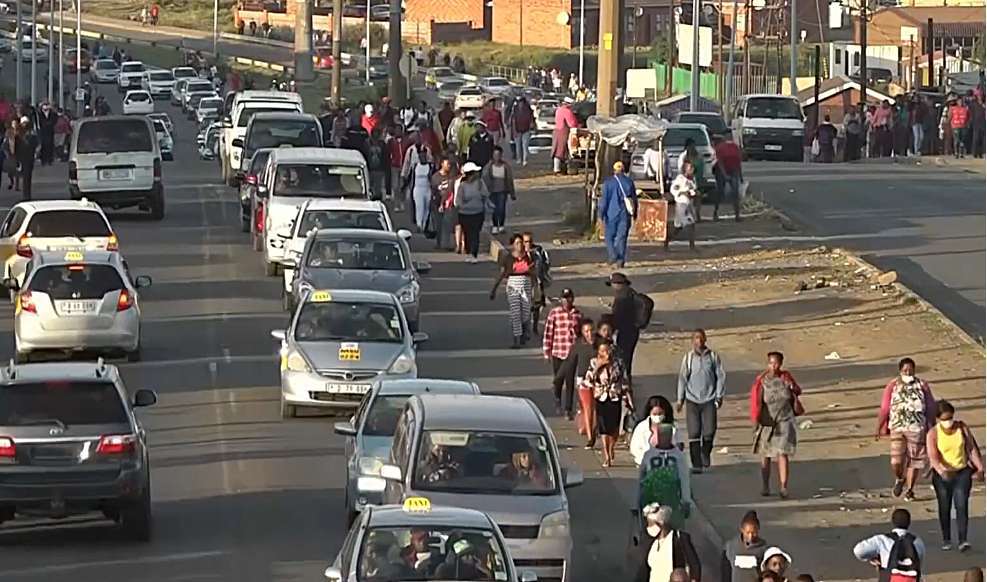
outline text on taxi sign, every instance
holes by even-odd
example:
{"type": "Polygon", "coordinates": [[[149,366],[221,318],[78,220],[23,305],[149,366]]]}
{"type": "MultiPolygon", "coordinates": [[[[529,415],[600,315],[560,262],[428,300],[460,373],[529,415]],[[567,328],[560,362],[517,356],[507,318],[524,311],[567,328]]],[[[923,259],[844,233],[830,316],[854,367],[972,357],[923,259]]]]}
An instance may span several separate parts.
{"type": "Polygon", "coordinates": [[[342,343],[340,347],[338,356],[341,361],[359,361],[361,358],[361,353],[359,344],[355,343],[342,343]]]}
{"type": "Polygon", "coordinates": [[[429,512],[431,509],[431,505],[428,499],[420,497],[413,497],[405,500],[403,507],[404,510],[408,512],[429,512]]]}
{"type": "Polygon", "coordinates": [[[65,261],[80,261],[84,260],[84,255],[79,252],[68,252],[65,256],[65,261]]]}
{"type": "Polygon", "coordinates": [[[332,300],[331,294],[326,291],[316,291],[312,293],[311,300],[313,302],[328,302],[332,300]]]}

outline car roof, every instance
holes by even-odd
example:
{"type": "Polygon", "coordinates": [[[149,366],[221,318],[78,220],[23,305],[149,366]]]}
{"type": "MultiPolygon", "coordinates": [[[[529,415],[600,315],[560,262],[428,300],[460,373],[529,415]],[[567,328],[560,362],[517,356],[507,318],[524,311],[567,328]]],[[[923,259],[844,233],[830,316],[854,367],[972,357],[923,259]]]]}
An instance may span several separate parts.
{"type": "Polygon", "coordinates": [[[418,378],[408,379],[382,380],[378,382],[377,395],[382,396],[396,395],[401,396],[427,393],[432,394],[479,394],[479,388],[474,382],[463,380],[418,378]]]}
{"type": "Polygon", "coordinates": [[[132,60],[128,61],[121,62],[121,66],[126,65],[143,65],[145,64],[141,61],[137,60],[132,60]]]}
{"type": "Polygon", "coordinates": [[[101,212],[101,209],[98,204],[85,198],[78,200],[35,200],[17,203],[17,206],[35,212],[57,211],[68,210],[79,210],[101,212]]]}
{"type": "Polygon", "coordinates": [[[104,250],[94,250],[92,251],[35,251],[34,256],[40,265],[88,264],[98,264],[100,263],[117,265],[120,261],[118,253],[104,250]],[[82,259],[70,258],[69,255],[82,255],[82,259]]]}
{"type": "MultiPolygon", "coordinates": [[[[318,289],[315,291],[328,291],[332,297],[328,302],[334,302],[338,301],[371,303],[393,305],[396,299],[393,294],[379,291],[350,289],[346,290],[342,289],[318,289]]],[[[311,293],[306,296],[305,303],[310,302],[311,293]]]]}
{"type": "Polygon", "coordinates": [[[43,380],[79,380],[106,379],[111,380],[119,377],[118,368],[114,365],[105,363],[101,357],[96,362],[61,362],[22,364],[11,363],[0,371],[0,382],[10,384],[10,383],[27,382],[43,380]]]}
{"type": "Polygon", "coordinates": [[[310,121],[314,123],[318,123],[317,119],[314,115],[292,110],[286,110],[282,111],[269,111],[256,113],[251,117],[250,124],[257,120],[301,120],[310,121]]]}
{"type": "Polygon", "coordinates": [[[192,71],[196,71],[195,70],[193,67],[187,66],[176,66],[178,67],[173,67],[171,70],[173,71],[181,69],[187,69],[192,71]]]}
{"type": "Polygon", "coordinates": [[[397,242],[396,241],[403,240],[397,233],[388,231],[368,229],[346,228],[325,228],[317,231],[314,235],[316,239],[359,239],[397,242]]]}
{"type": "Polygon", "coordinates": [[[306,201],[305,206],[305,210],[324,210],[357,211],[386,212],[386,208],[383,203],[379,201],[347,198],[333,199],[327,199],[319,198],[306,201]]]}
{"type": "Polygon", "coordinates": [[[706,126],[700,123],[669,123],[665,125],[666,130],[671,129],[698,129],[706,132],[706,126]]]}
{"type": "Polygon", "coordinates": [[[340,148],[306,147],[296,148],[277,148],[271,154],[271,161],[287,163],[298,162],[311,162],[362,166],[366,165],[366,161],[361,152],[355,150],[340,148]]]}
{"type": "Polygon", "coordinates": [[[434,506],[427,512],[405,511],[402,505],[368,506],[370,512],[367,527],[402,527],[455,526],[467,528],[488,529],[493,529],[493,523],[489,516],[482,511],[452,506],[434,506]]]}
{"type": "Polygon", "coordinates": [[[528,399],[504,396],[480,395],[423,394],[411,397],[419,401],[424,411],[424,430],[440,429],[449,430],[468,430],[544,434],[545,428],[537,412],[528,399]]]}

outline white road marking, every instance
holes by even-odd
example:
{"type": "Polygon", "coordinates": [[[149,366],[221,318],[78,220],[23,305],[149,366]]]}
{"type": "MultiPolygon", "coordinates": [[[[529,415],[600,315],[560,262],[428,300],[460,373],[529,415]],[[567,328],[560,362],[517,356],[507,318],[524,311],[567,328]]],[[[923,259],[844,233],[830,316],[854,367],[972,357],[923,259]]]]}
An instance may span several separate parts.
{"type": "Polygon", "coordinates": [[[44,566],[17,570],[5,570],[0,573],[3,577],[14,576],[26,576],[61,573],[81,569],[104,568],[108,567],[159,564],[184,561],[199,560],[218,557],[229,554],[225,551],[209,551],[205,552],[180,553],[155,556],[149,556],[127,559],[85,562],[69,564],[44,566]]]}

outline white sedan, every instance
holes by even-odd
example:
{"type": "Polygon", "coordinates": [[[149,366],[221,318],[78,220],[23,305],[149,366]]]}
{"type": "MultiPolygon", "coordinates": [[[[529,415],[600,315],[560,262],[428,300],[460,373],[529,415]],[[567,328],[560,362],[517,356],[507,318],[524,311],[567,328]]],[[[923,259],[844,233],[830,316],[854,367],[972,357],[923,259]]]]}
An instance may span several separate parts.
{"type": "Polygon", "coordinates": [[[36,43],[29,38],[21,40],[21,62],[32,62],[32,56],[35,62],[47,62],[48,56],[48,47],[39,43],[36,43]]]}
{"type": "Polygon", "coordinates": [[[154,112],[154,103],[152,97],[147,91],[141,90],[131,90],[126,93],[122,105],[124,115],[146,115],[154,112]]]}

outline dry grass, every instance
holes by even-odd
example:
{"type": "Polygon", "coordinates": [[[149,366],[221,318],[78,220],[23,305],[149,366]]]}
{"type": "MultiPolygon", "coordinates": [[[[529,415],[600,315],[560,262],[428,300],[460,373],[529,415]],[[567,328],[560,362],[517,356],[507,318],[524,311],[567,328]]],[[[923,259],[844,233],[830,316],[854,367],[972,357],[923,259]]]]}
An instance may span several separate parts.
{"type": "MultiPolygon", "coordinates": [[[[206,31],[212,31],[214,3],[201,0],[160,0],[158,4],[160,8],[159,25],[206,31]]],[[[98,16],[122,19],[138,19],[141,9],[148,3],[137,0],[91,0],[82,3],[83,12],[90,13],[98,16]]],[[[232,12],[233,1],[220,0],[219,7],[218,22],[220,30],[230,32],[234,31],[232,12]]]]}

